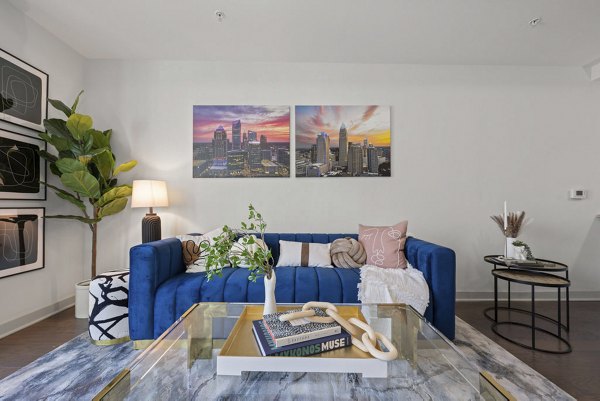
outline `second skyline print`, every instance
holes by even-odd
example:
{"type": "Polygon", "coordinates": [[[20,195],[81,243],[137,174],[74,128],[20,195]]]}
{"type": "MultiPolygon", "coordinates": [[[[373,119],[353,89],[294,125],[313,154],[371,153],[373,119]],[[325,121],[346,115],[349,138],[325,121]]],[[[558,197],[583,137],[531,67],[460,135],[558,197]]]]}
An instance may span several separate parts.
{"type": "Polygon", "coordinates": [[[374,177],[391,175],[391,145],[390,112],[389,106],[295,106],[295,125],[296,177],[374,177]]]}

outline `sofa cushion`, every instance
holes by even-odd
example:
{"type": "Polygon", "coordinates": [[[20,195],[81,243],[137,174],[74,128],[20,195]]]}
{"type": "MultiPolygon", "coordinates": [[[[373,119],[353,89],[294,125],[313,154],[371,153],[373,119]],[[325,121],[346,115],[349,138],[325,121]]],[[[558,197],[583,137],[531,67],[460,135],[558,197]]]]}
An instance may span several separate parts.
{"type": "Polygon", "coordinates": [[[407,221],[403,221],[393,226],[369,226],[359,225],[359,240],[364,246],[367,256],[366,264],[373,265],[384,268],[406,268],[407,264],[404,251],[406,241],[407,221]]]}
{"type": "Polygon", "coordinates": [[[330,244],[328,243],[311,243],[292,241],[279,240],[279,248],[280,254],[278,259],[277,266],[326,267],[331,267],[330,244]]]}
{"type": "MultiPolygon", "coordinates": [[[[157,289],[154,312],[155,316],[154,334],[155,338],[163,332],[180,316],[196,302],[241,302],[260,303],[264,302],[264,284],[260,276],[254,283],[248,279],[250,273],[248,269],[224,268],[222,277],[216,277],[208,282],[205,272],[191,274],[183,273],[173,277],[165,282],[157,289]]],[[[334,303],[359,303],[357,296],[357,286],[360,280],[360,269],[305,267],[276,267],[275,271],[277,276],[276,291],[276,299],[279,304],[290,303],[305,303],[311,301],[322,301],[334,303]]]]}

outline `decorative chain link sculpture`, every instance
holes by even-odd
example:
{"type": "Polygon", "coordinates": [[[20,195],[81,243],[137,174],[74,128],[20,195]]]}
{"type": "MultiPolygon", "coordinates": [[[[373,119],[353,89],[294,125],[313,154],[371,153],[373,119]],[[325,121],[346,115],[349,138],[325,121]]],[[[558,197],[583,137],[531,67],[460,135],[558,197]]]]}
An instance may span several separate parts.
{"type": "Polygon", "coordinates": [[[317,302],[314,301],[304,304],[301,312],[292,312],[279,316],[280,321],[288,321],[300,318],[304,318],[315,323],[333,323],[334,321],[341,325],[352,337],[352,344],[362,350],[369,353],[374,357],[380,360],[386,361],[395,360],[398,356],[398,352],[396,348],[388,338],[382,334],[373,330],[368,324],[356,318],[351,318],[347,320],[340,316],[337,309],[333,304],[326,302],[317,302]],[[313,308],[323,308],[328,317],[316,316],[313,308]],[[388,351],[383,351],[377,348],[377,340],[380,340],[388,351]],[[362,329],[362,335],[359,329],[362,329]]]}

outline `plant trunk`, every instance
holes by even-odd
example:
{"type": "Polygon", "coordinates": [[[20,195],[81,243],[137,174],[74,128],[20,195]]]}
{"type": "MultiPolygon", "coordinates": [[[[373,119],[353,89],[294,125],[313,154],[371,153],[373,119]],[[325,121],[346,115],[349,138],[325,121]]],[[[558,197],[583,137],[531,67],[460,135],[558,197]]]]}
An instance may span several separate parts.
{"type": "MultiPolygon", "coordinates": [[[[91,271],[91,279],[95,278],[96,274],[96,270],[97,248],[97,223],[93,223],[91,227],[92,231],[92,248],[91,271]]],[[[94,219],[96,219],[98,214],[98,212],[97,208],[94,208],[94,219]]]]}

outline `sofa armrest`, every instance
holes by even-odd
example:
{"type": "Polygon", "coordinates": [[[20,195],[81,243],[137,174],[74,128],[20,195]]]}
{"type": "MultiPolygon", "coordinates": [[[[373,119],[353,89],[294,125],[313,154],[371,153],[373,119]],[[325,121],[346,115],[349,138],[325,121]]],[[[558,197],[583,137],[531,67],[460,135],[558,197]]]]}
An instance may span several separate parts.
{"type": "Polygon", "coordinates": [[[148,243],[135,246],[130,249],[130,273],[129,296],[129,316],[130,338],[135,341],[154,339],[154,305],[157,288],[168,279],[184,272],[185,268],[183,261],[181,243],[176,237],[148,243]]]}
{"type": "Polygon", "coordinates": [[[410,237],[406,241],[405,252],[408,260],[412,266],[422,272],[429,287],[430,295],[430,303],[425,313],[425,317],[448,338],[453,340],[455,335],[455,308],[456,286],[456,258],[455,253],[452,249],[410,237]]]}

